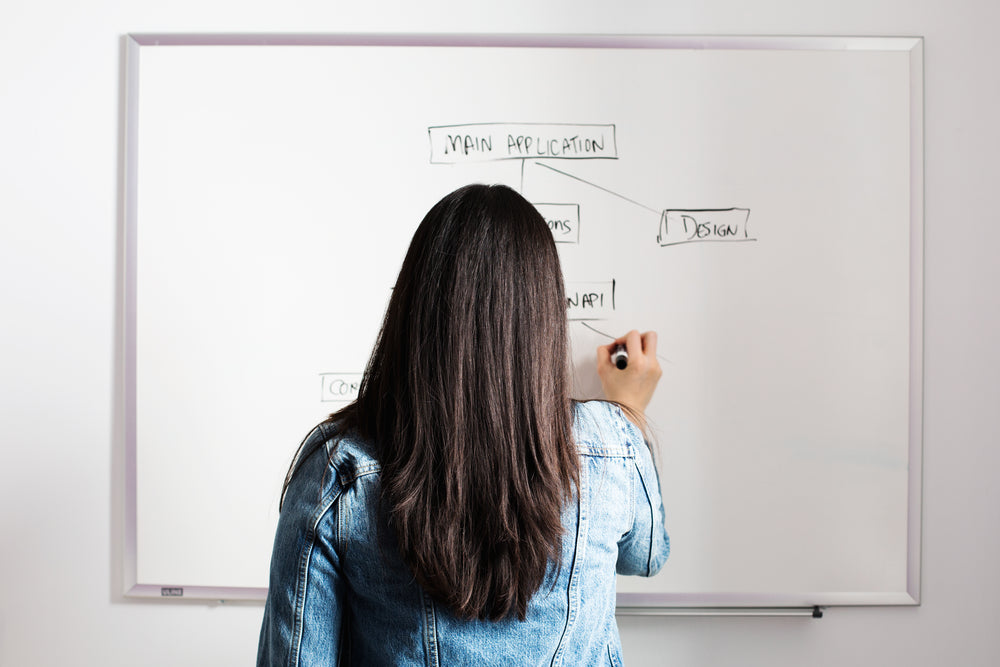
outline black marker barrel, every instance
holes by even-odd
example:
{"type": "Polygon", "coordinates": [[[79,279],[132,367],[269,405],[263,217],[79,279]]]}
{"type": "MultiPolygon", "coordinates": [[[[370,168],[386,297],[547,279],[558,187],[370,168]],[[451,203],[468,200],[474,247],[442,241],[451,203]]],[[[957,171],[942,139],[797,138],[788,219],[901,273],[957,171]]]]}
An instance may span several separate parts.
{"type": "Polygon", "coordinates": [[[627,367],[628,361],[628,354],[624,344],[617,344],[611,354],[611,361],[618,369],[623,370],[627,367]]]}

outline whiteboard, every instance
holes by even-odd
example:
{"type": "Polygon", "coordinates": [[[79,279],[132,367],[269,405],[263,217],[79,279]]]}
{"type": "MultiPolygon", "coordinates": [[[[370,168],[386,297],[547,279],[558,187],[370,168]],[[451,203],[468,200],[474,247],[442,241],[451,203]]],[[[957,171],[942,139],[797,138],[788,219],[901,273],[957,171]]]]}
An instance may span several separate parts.
{"type": "Polygon", "coordinates": [[[353,398],[410,236],[425,212],[445,193],[469,182],[508,183],[539,207],[558,243],[567,289],[576,397],[600,396],[593,349],[631,328],[658,330],[663,380],[649,408],[673,554],[661,573],[652,579],[619,578],[619,607],[637,612],[706,607],[801,607],[842,604],[916,604],[919,600],[922,301],[922,45],[920,39],[422,35],[234,36],[131,35],[128,39],[126,198],[127,593],[140,596],[263,600],[283,474],[299,440],[315,423],[353,398]]]}

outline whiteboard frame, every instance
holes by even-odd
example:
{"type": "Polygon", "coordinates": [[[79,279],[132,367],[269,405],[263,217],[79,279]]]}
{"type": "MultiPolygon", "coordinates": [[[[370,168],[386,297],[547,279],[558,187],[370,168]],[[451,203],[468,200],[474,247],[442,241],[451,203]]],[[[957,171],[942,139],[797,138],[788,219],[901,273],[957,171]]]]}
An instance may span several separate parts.
{"type": "Polygon", "coordinates": [[[814,607],[872,605],[920,605],[921,580],[923,357],[923,237],[924,231],[923,156],[923,37],[758,36],[506,34],[181,34],[135,33],[124,36],[126,49],[124,140],[125,164],[123,172],[124,248],[123,342],[125,445],[124,594],[129,597],[210,600],[265,600],[267,588],[191,587],[137,580],[137,488],[136,387],[137,317],[136,271],[137,189],[138,86],[142,47],[203,45],[408,46],[755,50],[847,50],[907,52],[909,56],[910,90],[910,320],[907,549],[906,591],[883,593],[851,592],[807,592],[792,594],[726,593],[619,593],[617,612],[623,615],[680,614],[703,615],[707,613],[785,615],[792,613],[812,614],[814,607]]]}

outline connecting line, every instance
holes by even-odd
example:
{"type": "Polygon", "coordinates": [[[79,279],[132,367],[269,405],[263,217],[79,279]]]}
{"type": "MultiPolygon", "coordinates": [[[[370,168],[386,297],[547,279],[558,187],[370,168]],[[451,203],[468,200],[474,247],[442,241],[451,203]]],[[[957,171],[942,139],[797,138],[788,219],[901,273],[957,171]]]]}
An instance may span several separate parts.
{"type": "Polygon", "coordinates": [[[520,187],[520,191],[519,191],[522,196],[524,195],[524,174],[526,159],[521,159],[521,172],[520,187]]]}
{"type": "MultiPolygon", "coordinates": [[[[573,175],[559,170],[546,164],[539,162],[535,162],[536,165],[541,166],[573,179],[577,180],[591,186],[606,192],[641,207],[658,215],[662,214],[662,210],[654,209],[606,188],[573,175]]],[[[522,180],[523,178],[523,169],[522,171],[522,180]]]]}
{"type": "Polygon", "coordinates": [[[616,340],[616,337],[596,329],[585,322],[580,320],[580,324],[594,332],[606,337],[612,340],[616,340]]]}

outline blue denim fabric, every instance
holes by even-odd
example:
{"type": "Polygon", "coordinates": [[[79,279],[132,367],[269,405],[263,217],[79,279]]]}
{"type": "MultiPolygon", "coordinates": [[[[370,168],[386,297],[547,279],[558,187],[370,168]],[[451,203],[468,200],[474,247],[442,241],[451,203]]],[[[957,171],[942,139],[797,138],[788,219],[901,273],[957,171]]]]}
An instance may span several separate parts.
{"type": "Polygon", "coordinates": [[[660,570],[669,552],[658,479],[642,434],[612,404],[588,401],[574,407],[574,438],[581,456],[580,485],[574,500],[563,511],[562,567],[551,567],[547,579],[530,601],[526,621],[511,619],[496,622],[459,620],[421,590],[397,555],[392,534],[378,521],[379,467],[368,444],[349,437],[337,437],[335,426],[322,424],[307,437],[299,469],[289,487],[279,521],[272,556],[269,589],[259,644],[258,665],[420,665],[430,667],[458,665],[619,665],[623,661],[615,613],[616,573],[649,576],[660,570]]]}

